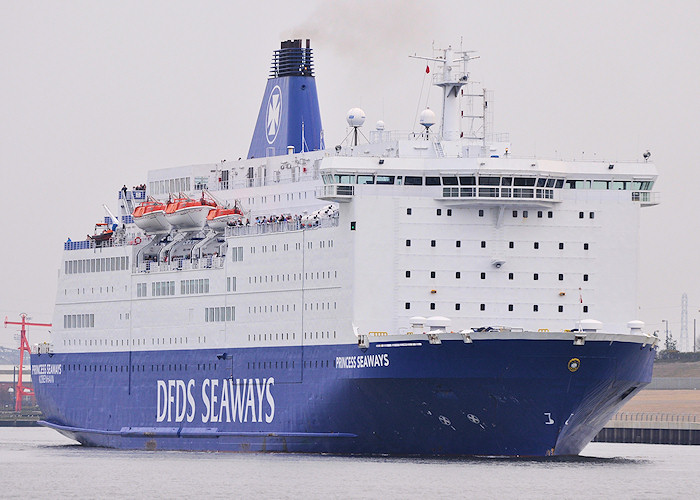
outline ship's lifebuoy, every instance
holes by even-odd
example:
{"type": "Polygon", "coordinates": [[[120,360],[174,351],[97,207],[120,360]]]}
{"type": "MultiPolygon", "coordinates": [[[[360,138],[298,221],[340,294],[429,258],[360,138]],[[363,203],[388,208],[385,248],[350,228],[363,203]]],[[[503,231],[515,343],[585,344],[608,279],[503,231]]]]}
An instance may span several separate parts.
{"type": "Polygon", "coordinates": [[[136,237],[134,240],[134,244],[138,245],[139,244],[140,244],[142,240],[141,239],[140,237],[136,237]]]}

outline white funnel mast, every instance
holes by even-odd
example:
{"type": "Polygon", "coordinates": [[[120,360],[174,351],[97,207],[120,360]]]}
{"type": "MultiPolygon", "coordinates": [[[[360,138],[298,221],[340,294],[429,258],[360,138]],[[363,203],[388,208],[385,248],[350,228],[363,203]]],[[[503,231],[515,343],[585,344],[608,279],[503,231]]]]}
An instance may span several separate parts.
{"type": "Polygon", "coordinates": [[[443,50],[444,56],[435,58],[414,55],[409,57],[436,62],[442,65],[442,72],[436,71],[433,77],[433,84],[443,89],[443,97],[440,133],[443,140],[459,140],[461,133],[461,115],[459,99],[461,87],[467,84],[468,79],[467,64],[469,60],[478,58],[469,56],[467,51],[453,52],[452,46],[448,46],[448,48],[443,50]],[[454,67],[452,63],[461,63],[462,67],[454,67]],[[459,59],[453,59],[454,54],[458,55],[459,59]]]}

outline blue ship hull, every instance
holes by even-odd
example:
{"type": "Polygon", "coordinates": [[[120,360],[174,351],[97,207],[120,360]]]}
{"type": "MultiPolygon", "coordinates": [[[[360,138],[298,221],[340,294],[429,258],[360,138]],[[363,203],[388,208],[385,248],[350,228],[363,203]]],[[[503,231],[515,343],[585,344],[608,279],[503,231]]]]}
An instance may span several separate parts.
{"type": "Polygon", "coordinates": [[[436,455],[578,455],[623,403],[651,380],[655,348],[635,342],[588,341],[582,347],[563,340],[478,340],[471,344],[451,339],[434,346],[424,338],[406,343],[373,344],[364,351],[353,345],[340,345],[200,350],[32,354],[35,394],[45,416],[45,424],[86,445],[134,449],[258,451],[363,454],[436,455]]]}

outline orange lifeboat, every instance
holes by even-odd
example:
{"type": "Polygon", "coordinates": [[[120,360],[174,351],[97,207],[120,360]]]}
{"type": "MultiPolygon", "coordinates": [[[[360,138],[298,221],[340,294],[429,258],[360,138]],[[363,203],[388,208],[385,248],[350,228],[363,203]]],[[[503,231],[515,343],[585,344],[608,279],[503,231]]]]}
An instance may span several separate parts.
{"type": "Polygon", "coordinates": [[[114,234],[113,230],[105,223],[96,223],[95,228],[94,235],[88,235],[89,239],[95,242],[96,246],[100,246],[106,242],[111,239],[114,234]]]}
{"type": "Polygon", "coordinates": [[[165,213],[166,205],[163,203],[151,197],[150,197],[134,209],[133,216],[135,224],[146,233],[164,233],[170,231],[171,227],[170,223],[166,220],[165,213]]]}
{"type": "Polygon", "coordinates": [[[239,221],[243,217],[243,213],[239,206],[237,205],[232,208],[228,208],[219,206],[209,211],[207,218],[207,223],[210,228],[216,231],[223,231],[227,224],[239,221]]]}
{"type": "Polygon", "coordinates": [[[215,202],[206,198],[203,191],[201,199],[197,200],[189,197],[181,193],[178,197],[168,203],[165,209],[165,215],[166,219],[173,228],[181,230],[190,231],[199,230],[203,228],[207,221],[207,216],[213,207],[217,206],[215,202]]]}

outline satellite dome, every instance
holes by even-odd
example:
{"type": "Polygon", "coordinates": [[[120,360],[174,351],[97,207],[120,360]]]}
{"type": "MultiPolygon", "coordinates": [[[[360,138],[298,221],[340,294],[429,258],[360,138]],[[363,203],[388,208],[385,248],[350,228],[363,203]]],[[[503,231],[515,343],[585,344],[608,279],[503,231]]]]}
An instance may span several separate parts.
{"type": "Polygon", "coordinates": [[[360,108],[355,107],[349,110],[347,113],[346,119],[349,126],[354,127],[360,127],[364,124],[366,117],[365,112],[360,108]]]}
{"type": "Polygon", "coordinates": [[[419,123],[426,128],[430,127],[436,123],[436,115],[431,109],[427,108],[422,111],[419,117],[419,123]]]}
{"type": "Polygon", "coordinates": [[[376,124],[376,130],[381,131],[383,131],[385,128],[385,124],[382,120],[378,120],[376,124]]]}

